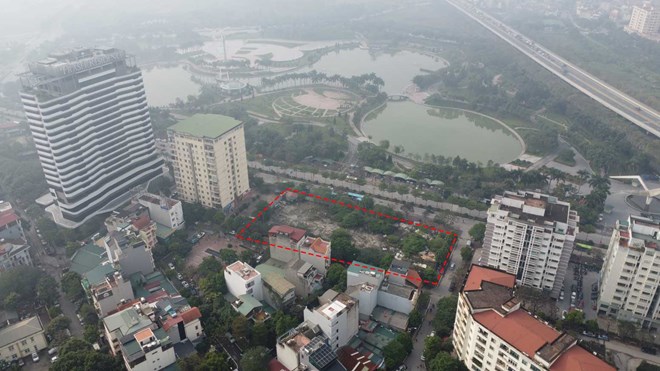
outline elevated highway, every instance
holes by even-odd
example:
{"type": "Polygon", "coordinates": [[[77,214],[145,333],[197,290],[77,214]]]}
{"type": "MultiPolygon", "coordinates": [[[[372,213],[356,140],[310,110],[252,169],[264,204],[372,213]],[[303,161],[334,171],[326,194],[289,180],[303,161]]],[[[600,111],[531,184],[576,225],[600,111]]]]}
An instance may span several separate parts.
{"type": "Polygon", "coordinates": [[[543,67],[580,91],[649,133],[660,138],[660,113],[653,108],[640,102],[598,79],[547,49],[532,40],[467,2],[459,0],[445,0],[450,4],[471,18],[522,53],[529,57],[543,67]]]}

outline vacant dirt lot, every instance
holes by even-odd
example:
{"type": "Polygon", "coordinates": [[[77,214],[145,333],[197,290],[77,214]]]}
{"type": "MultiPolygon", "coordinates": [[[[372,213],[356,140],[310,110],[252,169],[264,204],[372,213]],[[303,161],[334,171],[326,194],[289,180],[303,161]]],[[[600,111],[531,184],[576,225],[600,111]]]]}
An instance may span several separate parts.
{"type": "MultiPolygon", "coordinates": [[[[340,228],[338,224],[329,219],[329,211],[327,205],[311,202],[304,202],[300,203],[288,203],[276,209],[270,221],[270,225],[282,224],[305,229],[312,235],[328,239],[334,230],[340,228]]],[[[386,240],[380,235],[376,235],[362,231],[350,230],[355,244],[359,248],[375,248],[380,249],[387,246],[386,240]]]]}
{"type": "Polygon", "coordinates": [[[208,234],[193,246],[192,250],[188,255],[186,259],[186,266],[189,267],[196,268],[202,261],[205,257],[212,256],[212,255],[205,251],[209,249],[216,251],[220,251],[222,249],[230,249],[240,256],[241,252],[245,250],[239,246],[239,241],[232,236],[223,236],[208,234]],[[231,244],[231,249],[229,246],[231,244]]]}

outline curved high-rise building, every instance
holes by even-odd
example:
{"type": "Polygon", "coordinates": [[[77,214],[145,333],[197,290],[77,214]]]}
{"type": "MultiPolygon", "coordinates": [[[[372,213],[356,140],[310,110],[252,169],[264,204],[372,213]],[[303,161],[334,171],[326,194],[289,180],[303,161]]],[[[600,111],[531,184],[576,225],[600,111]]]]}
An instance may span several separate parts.
{"type": "Polygon", "coordinates": [[[48,58],[29,64],[29,71],[21,75],[22,90],[20,95],[53,203],[48,208],[57,223],[66,227],[74,227],[95,215],[112,210],[133,188],[161,174],[163,161],[156,153],[153,132],[141,72],[123,50],[110,48],[106,49],[81,49],[51,54],[48,58]]]}

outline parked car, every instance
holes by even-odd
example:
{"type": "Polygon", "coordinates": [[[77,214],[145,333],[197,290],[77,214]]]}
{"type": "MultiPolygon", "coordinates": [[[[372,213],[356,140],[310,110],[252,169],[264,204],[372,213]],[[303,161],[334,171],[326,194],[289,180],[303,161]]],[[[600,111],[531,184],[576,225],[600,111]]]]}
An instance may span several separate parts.
{"type": "Polygon", "coordinates": [[[642,346],[641,349],[642,352],[649,354],[656,355],[657,353],[657,351],[655,347],[649,346],[642,346]]]}
{"type": "Polygon", "coordinates": [[[609,336],[606,334],[600,334],[599,336],[598,334],[598,339],[601,340],[605,341],[609,341],[609,336]]]}
{"type": "Polygon", "coordinates": [[[48,350],[48,355],[52,355],[51,356],[57,353],[58,349],[57,347],[54,347],[48,350]]]}
{"type": "Polygon", "coordinates": [[[169,265],[168,266],[170,270],[174,270],[175,268],[174,264],[171,262],[167,264],[169,265]]]}
{"type": "Polygon", "coordinates": [[[184,288],[188,289],[190,286],[188,282],[187,281],[183,281],[181,282],[184,288]]]}
{"type": "Polygon", "coordinates": [[[51,363],[55,363],[58,359],[58,356],[53,356],[50,361],[51,363]]]}
{"type": "Polygon", "coordinates": [[[429,337],[434,337],[436,333],[435,333],[434,329],[428,336],[429,337]]]}
{"type": "Polygon", "coordinates": [[[32,359],[32,361],[36,363],[39,362],[40,359],[38,354],[35,352],[34,351],[31,355],[32,359]]]}
{"type": "Polygon", "coordinates": [[[177,279],[179,280],[183,280],[183,275],[181,273],[177,273],[177,279]]]}

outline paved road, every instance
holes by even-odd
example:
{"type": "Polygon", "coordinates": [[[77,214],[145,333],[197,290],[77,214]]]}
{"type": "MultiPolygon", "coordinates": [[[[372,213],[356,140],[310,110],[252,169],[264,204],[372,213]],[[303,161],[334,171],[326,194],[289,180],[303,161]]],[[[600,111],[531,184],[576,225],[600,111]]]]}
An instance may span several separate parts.
{"type": "Polygon", "coordinates": [[[459,0],[446,0],[451,4],[503,40],[566,82],[606,107],[657,137],[660,137],[660,113],[653,108],[647,106],[598,79],[530,39],[469,3],[459,0]]]}

